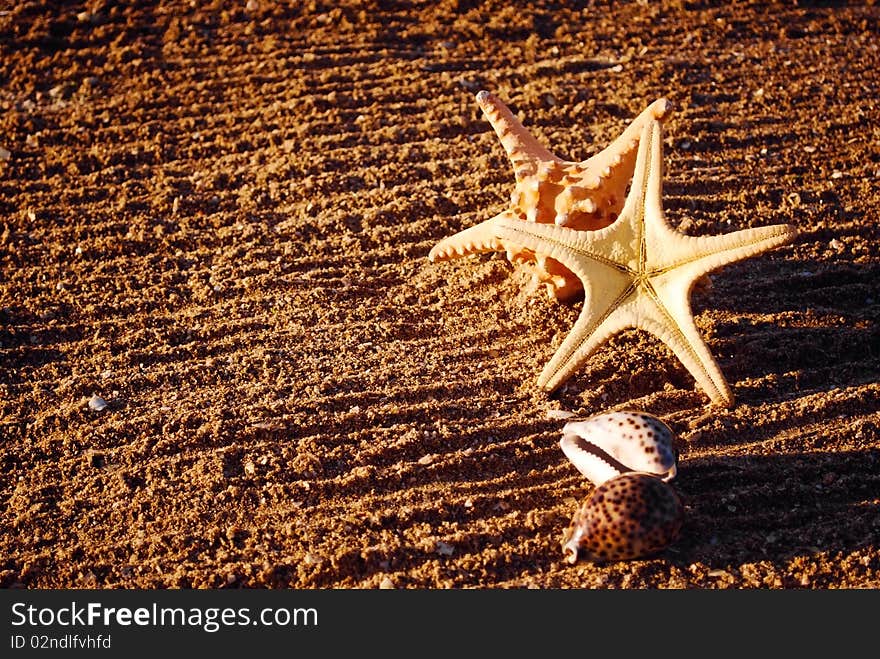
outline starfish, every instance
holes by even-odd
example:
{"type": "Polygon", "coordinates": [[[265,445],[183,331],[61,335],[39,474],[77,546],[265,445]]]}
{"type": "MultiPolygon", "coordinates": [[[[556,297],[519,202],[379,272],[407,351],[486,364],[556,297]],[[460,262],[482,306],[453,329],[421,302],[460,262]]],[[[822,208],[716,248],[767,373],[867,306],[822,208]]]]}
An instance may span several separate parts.
{"type": "Polygon", "coordinates": [[[662,147],[660,123],[654,119],[643,123],[631,187],[621,212],[613,223],[599,230],[578,230],[562,226],[534,223],[510,217],[499,218],[493,228],[501,241],[516,243],[537,253],[544,253],[563,264],[582,281],[585,291],[583,307],[571,331],[540,374],[537,384],[548,392],[556,389],[578,369],[598,347],[614,334],[631,327],[648,331],[665,343],[689,371],[714,404],[730,408],[733,397],[725,378],[696,329],[689,299],[694,282],[710,271],[792,241],[797,234],[793,226],[783,224],[745,229],[722,235],[693,237],[678,232],[667,223],[662,207],[662,147]]]}
{"type": "Polygon", "coordinates": [[[570,162],[553,155],[530,134],[502,101],[488,91],[480,91],[475,98],[497,134],[513,165],[516,182],[509,207],[494,217],[445,239],[434,246],[428,255],[431,262],[446,260],[470,254],[504,250],[511,263],[521,263],[531,267],[537,280],[544,282],[551,298],[568,301],[584,291],[580,279],[563,264],[546,254],[526,249],[518,242],[498,236],[497,227],[501,220],[520,218],[537,223],[550,224],[583,230],[601,229],[612,223],[622,209],[628,184],[632,176],[639,136],[643,125],[651,120],[662,118],[671,108],[665,99],[658,99],[639,115],[617,139],[601,152],[582,162],[570,162]]]}

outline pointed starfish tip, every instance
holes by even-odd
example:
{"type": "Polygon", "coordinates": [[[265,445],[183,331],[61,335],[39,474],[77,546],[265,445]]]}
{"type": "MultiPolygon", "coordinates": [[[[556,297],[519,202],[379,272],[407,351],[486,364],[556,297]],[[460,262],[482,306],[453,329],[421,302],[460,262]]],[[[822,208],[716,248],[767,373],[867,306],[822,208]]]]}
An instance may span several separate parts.
{"type": "Polygon", "coordinates": [[[662,119],[674,109],[673,103],[664,97],[662,97],[655,101],[651,106],[653,116],[657,119],[662,119]]]}

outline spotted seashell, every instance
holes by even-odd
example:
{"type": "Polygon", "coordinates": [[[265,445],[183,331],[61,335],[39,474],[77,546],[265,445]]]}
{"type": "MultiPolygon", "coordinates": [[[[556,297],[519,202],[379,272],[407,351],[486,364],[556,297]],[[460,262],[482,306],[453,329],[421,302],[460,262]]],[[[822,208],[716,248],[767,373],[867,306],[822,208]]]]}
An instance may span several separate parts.
{"type": "Polygon", "coordinates": [[[577,511],[563,539],[563,552],[568,563],[576,563],[580,556],[598,562],[633,559],[646,556],[664,549],[678,538],[683,522],[683,506],[678,496],[670,485],[653,475],[639,472],[627,472],[602,483],[577,511]]]}
{"type": "Polygon", "coordinates": [[[620,411],[596,416],[586,420],[570,422],[563,427],[563,436],[559,443],[566,456],[583,475],[597,486],[614,477],[626,472],[636,471],[651,473],[667,481],[675,477],[677,472],[676,455],[673,445],[673,434],[670,428],[656,417],[642,412],[620,411]]]}

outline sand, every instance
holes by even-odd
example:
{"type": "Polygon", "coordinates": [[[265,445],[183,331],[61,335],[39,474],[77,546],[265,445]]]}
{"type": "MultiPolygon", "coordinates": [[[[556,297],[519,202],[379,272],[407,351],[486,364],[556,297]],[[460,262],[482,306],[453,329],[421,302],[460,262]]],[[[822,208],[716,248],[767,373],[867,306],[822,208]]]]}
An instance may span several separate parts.
{"type": "Polygon", "coordinates": [[[880,11],[870,3],[836,8],[820,3],[634,3],[456,2],[268,3],[60,3],[36,0],[0,10],[0,507],[0,586],[35,588],[872,588],[880,586],[880,308],[878,100],[880,11]],[[664,127],[666,215],[679,230],[698,237],[788,221],[801,231],[796,243],[721,269],[692,299],[697,324],[738,401],[732,409],[713,409],[686,370],[657,338],[634,329],[615,336],[553,397],[538,391],[534,380],[576,319],[581,303],[559,304],[497,254],[430,264],[426,254],[438,240],[502,211],[513,187],[513,170],[473,95],[485,87],[502,97],[544,143],[563,158],[584,159],[604,147],[642,108],[663,95],[676,105],[664,127]],[[592,489],[558,449],[563,410],[586,416],[618,408],[657,414],[676,432],[680,461],[676,489],[686,505],[682,537],[654,557],[602,565],[564,563],[560,542],[571,515],[592,489]],[[94,395],[107,402],[102,411],[88,407],[94,395]]]}

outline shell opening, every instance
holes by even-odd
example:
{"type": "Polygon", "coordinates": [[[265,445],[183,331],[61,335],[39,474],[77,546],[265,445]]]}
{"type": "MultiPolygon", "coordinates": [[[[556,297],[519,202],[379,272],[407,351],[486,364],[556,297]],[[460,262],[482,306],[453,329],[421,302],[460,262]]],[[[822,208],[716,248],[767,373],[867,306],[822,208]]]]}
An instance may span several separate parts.
{"type": "Polygon", "coordinates": [[[570,541],[563,546],[564,561],[570,564],[576,564],[578,560],[578,549],[577,544],[572,541],[570,541]]]}
{"type": "Polygon", "coordinates": [[[580,546],[585,530],[582,525],[577,522],[577,515],[567,530],[562,540],[562,549],[565,561],[571,564],[577,563],[580,553],[580,546]]]}

